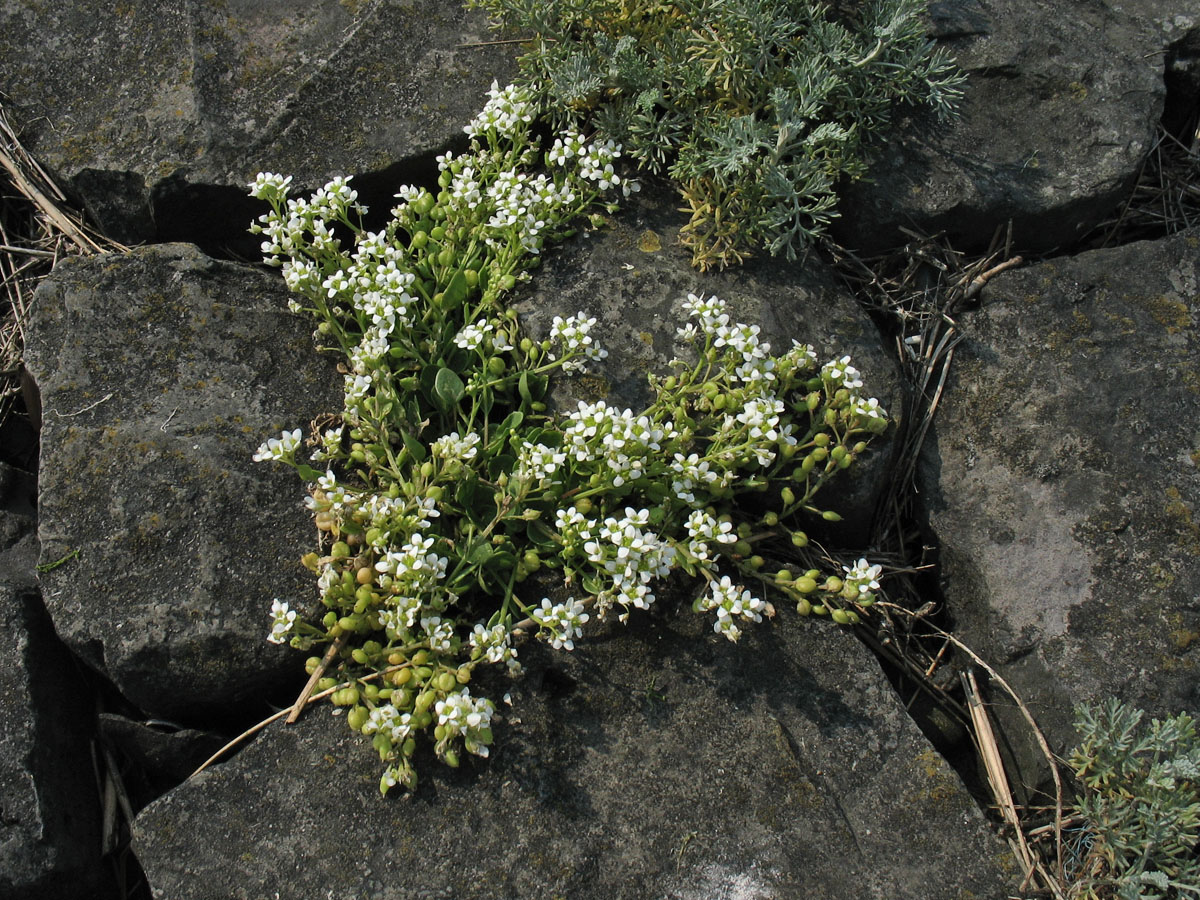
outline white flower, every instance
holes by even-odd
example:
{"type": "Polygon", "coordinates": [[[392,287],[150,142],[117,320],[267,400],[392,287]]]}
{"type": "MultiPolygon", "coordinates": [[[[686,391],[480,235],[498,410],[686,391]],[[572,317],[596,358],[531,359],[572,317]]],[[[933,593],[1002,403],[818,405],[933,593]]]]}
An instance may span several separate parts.
{"type": "Polygon", "coordinates": [[[827,363],[821,369],[821,378],[836,387],[843,387],[853,390],[863,386],[859,371],[851,365],[851,357],[847,355],[827,363]]]}
{"type": "Polygon", "coordinates": [[[297,613],[289,608],[288,604],[277,599],[273,603],[271,608],[272,626],[267,638],[269,642],[279,644],[283,643],[295,624],[297,613]]]}
{"type": "Polygon", "coordinates": [[[574,650],[574,638],[582,637],[582,626],[590,619],[583,604],[572,597],[561,604],[552,604],[548,598],[543,598],[540,608],[532,609],[529,617],[548,633],[548,636],[542,635],[555,649],[574,650]]]}
{"type": "Polygon", "coordinates": [[[760,599],[755,597],[741,585],[734,585],[729,576],[724,576],[718,581],[713,581],[709,583],[710,595],[697,598],[693,605],[697,611],[716,609],[718,617],[714,625],[714,631],[723,635],[732,641],[737,641],[741,633],[736,620],[760,622],[763,614],[767,611],[767,605],[760,599]]]}
{"type": "Polygon", "coordinates": [[[481,439],[479,435],[473,432],[468,432],[465,436],[460,438],[458,432],[452,432],[436,440],[431,446],[431,451],[434,456],[448,461],[456,460],[462,462],[470,461],[476,457],[481,439]]]}
{"type": "Polygon", "coordinates": [[[291,460],[300,443],[302,435],[299,428],[292,431],[283,431],[280,438],[270,438],[258,448],[253,457],[254,461],[283,460],[291,460]]]}
{"type": "Polygon", "coordinates": [[[879,565],[870,565],[865,558],[860,558],[853,567],[843,565],[843,570],[846,574],[843,583],[842,597],[865,606],[874,602],[875,598],[874,592],[880,588],[878,580],[883,568],[879,565]]]}
{"type": "Polygon", "coordinates": [[[292,181],[292,176],[285,177],[279,174],[267,172],[261,172],[256,175],[254,182],[249,185],[251,196],[258,199],[272,200],[286,197],[288,187],[292,181]]]}

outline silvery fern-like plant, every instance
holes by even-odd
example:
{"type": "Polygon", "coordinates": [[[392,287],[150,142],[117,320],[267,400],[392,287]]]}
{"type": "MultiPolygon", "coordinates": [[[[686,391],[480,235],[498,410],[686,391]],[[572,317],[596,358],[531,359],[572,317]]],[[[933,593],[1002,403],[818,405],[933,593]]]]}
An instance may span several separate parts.
{"type": "Polygon", "coordinates": [[[1083,788],[1076,805],[1091,847],[1082,861],[1072,896],[1087,898],[1115,897],[1124,900],[1158,900],[1200,896],[1200,748],[1194,719],[1186,714],[1144,722],[1144,712],[1112,698],[1101,703],[1080,705],[1076,710],[1076,727],[1082,738],[1069,760],[1083,788]]]}
{"type": "Polygon", "coordinates": [[[822,233],[835,215],[838,182],[865,175],[865,143],[885,129],[897,104],[931,107],[940,117],[953,114],[963,79],[946,53],[927,40],[921,18],[925,4],[919,0],[877,0],[834,4],[792,0],[470,0],[468,4],[481,7],[515,36],[528,39],[528,51],[521,59],[523,76],[544,113],[559,127],[591,128],[619,143],[646,171],[669,174],[677,183],[692,218],[681,233],[700,269],[737,263],[760,248],[792,259],[822,233]]]}

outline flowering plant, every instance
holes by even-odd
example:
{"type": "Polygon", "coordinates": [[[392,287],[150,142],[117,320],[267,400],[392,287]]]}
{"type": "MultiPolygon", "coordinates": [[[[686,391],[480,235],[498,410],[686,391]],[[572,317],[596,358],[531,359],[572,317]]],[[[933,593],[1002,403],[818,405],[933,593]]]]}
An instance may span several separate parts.
{"type": "Polygon", "coordinates": [[[639,414],[598,401],[552,417],[543,401],[553,371],[578,372],[606,355],[591,333],[596,321],[583,313],[554,319],[549,336],[539,341],[523,335],[502,297],[528,276],[541,251],[617,192],[637,189],[615,171],[622,148],[566,132],[541,155],[532,137],[530,100],[520,89],[493,87],[486,108],[467,128],[468,152],[439,157],[439,192],[403,186],[389,225],[376,234],[360,227],[363,210],[347,179],[335,179],[306,200],[288,197],[290,178],[260,174],[250,192],[272,206],[255,224],[267,262],[281,267],[296,309],[316,317],[318,343],[345,358],[345,409],[309,436],[307,459],[298,430],[265,441],[254,457],[292,465],[306,484],[321,543],[304,561],[316,576],[321,610],[311,617],[275,600],[268,640],[327,651],[306,665],[355,730],[369,736],[386,765],[380,789],[417,783],[412,760],[422,733],[431,733],[438,757],[458,766],[460,750],[487,757],[492,740],[493,701],[471,694],[472,675],[483,662],[519,671],[519,637],[532,632],[556,648],[572,650],[592,616],[625,618],[654,604],[660,580],[677,570],[704,580],[693,608],[715,614],[714,631],[736,641],[743,627],[775,612],[751,587],[771,582],[805,614],[817,612],[849,625],[875,598],[879,568],[861,560],[839,578],[785,568],[768,578],[752,545],[769,538],[804,547],[796,516],[819,514],[813,497],[834,474],[850,466],[888,422],[877,401],[860,396],[861,380],[847,356],[820,367],[812,348],[797,344],[775,356],[755,325],[734,322],[718,297],[687,296],[679,338],[688,351],[665,375],[650,377],[655,400],[639,414]],[[538,570],[557,574],[562,594],[533,601],[523,587],[538,570]],[[756,494],[755,513],[746,513],[737,501],[756,494]]]}

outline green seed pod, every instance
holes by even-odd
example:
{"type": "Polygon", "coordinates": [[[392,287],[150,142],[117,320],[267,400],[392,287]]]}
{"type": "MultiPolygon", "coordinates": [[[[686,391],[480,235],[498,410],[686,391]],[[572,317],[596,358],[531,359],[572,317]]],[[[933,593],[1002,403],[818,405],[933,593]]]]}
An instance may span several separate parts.
{"type": "Polygon", "coordinates": [[[427,666],[418,666],[414,671],[414,676],[419,682],[426,683],[433,675],[433,671],[431,667],[427,666]]]}
{"type": "Polygon", "coordinates": [[[798,614],[802,616],[807,616],[811,614],[813,609],[812,604],[806,598],[801,598],[797,603],[796,609],[798,614]]]}
{"type": "Polygon", "coordinates": [[[445,239],[446,233],[445,228],[441,225],[433,227],[430,231],[430,237],[434,240],[439,242],[445,239]]]}
{"type": "Polygon", "coordinates": [[[819,392],[813,391],[806,396],[805,403],[808,412],[811,413],[817,409],[821,401],[821,396],[819,392]]]}
{"type": "Polygon", "coordinates": [[[794,581],[794,588],[804,594],[809,594],[817,589],[817,583],[812,577],[804,576],[794,581]]]}
{"type": "Polygon", "coordinates": [[[814,615],[823,616],[828,615],[828,609],[822,604],[814,604],[811,611],[814,615]]]}
{"type": "Polygon", "coordinates": [[[392,675],[392,682],[394,686],[401,687],[409,683],[413,677],[413,669],[409,667],[398,669],[392,675]]]}
{"type": "Polygon", "coordinates": [[[857,612],[847,609],[846,614],[848,620],[848,624],[852,625],[856,625],[860,623],[861,619],[857,612]]]}
{"type": "Polygon", "coordinates": [[[347,723],[352,730],[360,732],[368,720],[369,716],[368,710],[362,706],[356,706],[348,712],[346,717],[347,723]]]}
{"type": "Polygon", "coordinates": [[[830,452],[830,457],[839,462],[847,456],[848,450],[842,445],[836,445],[830,452]]]}
{"type": "Polygon", "coordinates": [[[433,485],[426,490],[426,497],[435,501],[440,501],[444,494],[444,488],[439,485],[433,485]]]}
{"type": "Polygon", "coordinates": [[[528,550],[523,554],[522,561],[528,571],[533,572],[538,571],[542,566],[541,558],[535,550],[528,550]]]}
{"type": "Polygon", "coordinates": [[[765,560],[760,555],[753,555],[748,561],[751,568],[757,571],[761,569],[765,563],[765,560]]]}
{"type": "Polygon", "coordinates": [[[455,253],[453,248],[447,247],[440,252],[437,257],[437,261],[440,266],[447,267],[451,266],[455,260],[455,253]]]}
{"type": "Polygon", "coordinates": [[[837,513],[831,510],[822,511],[822,517],[825,521],[834,522],[842,521],[842,517],[837,513]]]}
{"type": "Polygon", "coordinates": [[[854,445],[853,450],[854,455],[861,455],[867,448],[867,442],[863,441],[859,441],[854,445]]]}
{"type": "Polygon", "coordinates": [[[505,291],[510,290],[516,285],[516,279],[512,274],[507,274],[502,276],[499,282],[500,288],[505,291]]]}
{"type": "Polygon", "coordinates": [[[339,683],[337,679],[329,676],[324,676],[317,681],[317,690],[321,692],[328,690],[334,687],[339,683]]]}
{"type": "Polygon", "coordinates": [[[796,477],[797,482],[804,479],[815,467],[817,461],[815,451],[805,457],[799,469],[800,477],[796,477]]]}
{"type": "Polygon", "coordinates": [[[777,525],[779,521],[779,516],[775,511],[771,510],[764,514],[763,519],[763,523],[768,527],[773,527],[777,525]]]}
{"type": "Polygon", "coordinates": [[[360,665],[367,666],[371,659],[368,654],[361,648],[355,648],[351,655],[353,660],[360,665]]]}
{"type": "Polygon", "coordinates": [[[795,547],[802,548],[808,545],[809,539],[806,533],[801,531],[797,531],[792,533],[791,541],[795,547]]]}
{"type": "Polygon", "coordinates": [[[455,674],[455,678],[458,684],[463,685],[467,684],[471,681],[472,674],[470,666],[464,664],[458,668],[455,674]]]}
{"type": "Polygon", "coordinates": [[[375,702],[379,697],[380,693],[380,689],[378,685],[374,683],[370,683],[362,687],[363,696],[369,701],[375,702]]]}
{"type": "Polygon", "coordinates": [[[823,462],[829,457],[829,451],[826,447],[818,446],[809,454],[809,458],[813,459],[817,462],[823,462]]]}
{"type": "Polygon", "coordinates": [[[426,664],[430,658],[430,653],[426,650],[422,649],[417,651],[412,657],[413,664],[419,666],[426,664]]]}
{"type": "Polygon", "coordinates": [[[838,419],[836,410],[832,409],[827,409],[824,416],[824,421],[826,425],[831,427],[836,425],[838,419]]]}
{"type": "Polygon", "coordinates": [[[446,729],[444,725],[440,724],[434,727],[434,736],[435,740],[440,742],[446,737],[446,729]]]}
{"type": "Polygon", "coordinates": [[[824,590],[830,593],[837,593],[841,591],[843,584],[843,582],[841,578],[837,576],[829,576],[823,586],[823,591],[824,590]]]}
{"type": "Polygon", "coordinates": [[[789,487],[785,487],[780,490],[780,496],[782,501],[785,505],[790,506],[795,503],[795,495],[793,490],[789,487]]]}
{"type": "Polygon", "coordinates": [[[831,611],[831,619],[836,623],[840,625],[846,625],[850,624],[849,616],[845,610],[838,608],[831,611]]]}
{"type": "Polygon", "coordinates": [[[451,749],[446,749],[444,756],[444,760],[447,765],[453,768],[459,767],[460,762],[457,753],[451,749]]]}
{"type": "Polygon", "coordinates": [[[504,374],[507,367],[505,360],[497,356],[488,359],[487,364],[488,372],[494,377],[499,377],[504,374]]]}
{"type": "Polygon", "coordinates": [[[322,624],[326,629],[330,629],[336,625],[338,618],[337,614],[332,611],[326,613],[322,620],[322,624]]]}
{"type": "Polygon", "coordinates": [[[752,549],[750,544],[745,541],[738,541],[733,546],[733,550],[737,555],[745,557],[751,553],[752,549]]]}
{"type": "Polygon", "coordinates": [[[579,500],[575,503],[575,509],[582,515],[588,515],[593,509],[593,503],[591,499],[586,497],[579,500]]]}
{"type": "Polygon", "coordinates": [[[453,690],[457,683],[455,675],[449,672],[443,672],[437,676],[435,683],[435,687],[440,691],[444,693],[448,693],[453,690]]]}
{"type": "Polygon", "coordinates": [[[775,581],[779,584],[790,584],[793,580],[793,573],[788,569],[784,568],[777,571],[775,575],[775,581]]]}
{"type": "Polygon", "coordinates": [[[426,713],[429,708],[434,702],[436,698],[436,692],[427,690],[422,692],[416,699],[414,706],[415,713],[419,715],[426,713]]]}
{"type": "Polygon", "coordinates": [[[305,662],[305,666],[306,674],[311,675],[317,670],[321,662],[320,657],[309,657],[305,662]]]}
{"type": "Polygon", "coordinates": [[[527,337],[522,339],[519,346],[521,351],[526,354],[528,354],[533,350],[534,346],[532,340],[527,337]]]}
{"type": "Polygon", "coordinates": [[[478,286],[480,279],[480,275],[477,269],[471,269],[464,270],[464,277],[469,288],[474,288],[478,286]]]}
{"type": "Polygon", "coordinates": [[[350,547],[343,541],[337,541],[331,546],[330,555],[334,560],[350,557],[350,547]]]}
{"type": "Polygon", "coordinates": [[[429,235],[424,231],[418,231],[412,235],[410,242],[410,248],[414,250],[420,250],[428,243],[429,235]]]}

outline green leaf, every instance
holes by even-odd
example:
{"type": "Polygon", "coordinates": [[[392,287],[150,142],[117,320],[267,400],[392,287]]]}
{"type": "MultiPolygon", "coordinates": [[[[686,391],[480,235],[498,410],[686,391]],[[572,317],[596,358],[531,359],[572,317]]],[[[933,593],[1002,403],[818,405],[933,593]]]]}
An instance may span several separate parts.
{"type": "Polygon", "coordinates": [[[323,474],[310,466],[305,464],[300,464],[295,467],[300,477],[305,481],[315,481],[320,478],[323,474]]]}
{"type": "Polygon", "coordinates": [[[493,432],[487,449],[489,454],[493,453],[501,447],[504,440],[508,433],[521,424],[524,418],[524,413],[519,410],[510,413],[493,432]]]}
{"type": "Polygon", "coordinates": [[[442,307],[446,311],[458,308],[467,297],[470,291],[464,272],[460,270],[453,277],[443,292],[442,307]]]}
{"type": "Polygon", "coordinates": [[[448,413],[454,408],[465,393],[466,387],[462,380],[455,372],[448,368],[443,367],[438,370],[433,387],[433,398],[436,404],[443,413],[448,413]]]}
{"type": "Polygon", "coordinates": [[[472,564],[481,566],[491,560],[496,553],[491,544],[485,540],[475,545],[472,549],[468,557],[468,562],[472,564]]]}
{"type": "Polygon", "coordinates": [[[422,463],[426,458],[428,452],[425,446],[413,435],[406,430],[401,430],[401,437],[405,447],[416,464],[422,463]]]}

